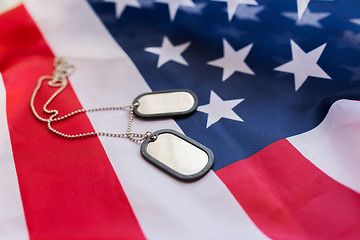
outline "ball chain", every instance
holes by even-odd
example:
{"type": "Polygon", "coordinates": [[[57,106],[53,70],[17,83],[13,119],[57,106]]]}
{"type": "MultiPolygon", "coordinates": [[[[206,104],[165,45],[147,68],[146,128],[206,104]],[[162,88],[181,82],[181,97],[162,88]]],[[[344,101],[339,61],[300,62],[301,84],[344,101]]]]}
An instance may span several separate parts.
{"type": "Polygon", "coordinates": [[[46,75],[40,77],[31,97],[30,106],[33,113],[35,117],[39,120],[43,122],[47,122],[47,126],[50,131],[55,134],[64,138],[73,140],[87,137],[100,136],[105,136],[121,138],[127,138],[132,141],[137,143],[143,141],[149,136],[151,136],[151,138],[155,138],[154,134],[148,130],[146,133],[137,133],[131,132],[132,125],[133,119],[133,111],[134,107],[139,105],[139,103],[132,104],[120,106],[100,107],[96,108],[84,109],[79,109],[71,112],[60,117],[57,117],[59,113],[57,109],[47,109],[48,105],[64,90],[68,83],[67,78],[75,69],[74,65],[69,64],[65,58],[55,58],[54,62],[54,66],[55,70],[52,76],[46,75]],[[96,131],[78,134],[67,134],[57,130],[53,128],[51,124],[53,123],[62,121],[78,114],[89,112],[107,111],[116,110],[124,110],[129,108],[130,113],[127,131],[126,133],[96,132],[96,131]],[[43,111],[46,113],[51,115],[48,119],[41,117],[37,112],[34,106],[35,98],[44,80],[49,80],[47,84],[51,87],[58,87],[59,89],[53,93],[43,106],[43,111]]]}

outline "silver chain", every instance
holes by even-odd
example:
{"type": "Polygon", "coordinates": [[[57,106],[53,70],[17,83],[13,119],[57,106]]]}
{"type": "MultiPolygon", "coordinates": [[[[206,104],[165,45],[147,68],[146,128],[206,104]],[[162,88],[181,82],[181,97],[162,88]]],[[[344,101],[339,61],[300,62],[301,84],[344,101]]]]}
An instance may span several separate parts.
{"type": "Polygon", "coordinates": [[[67,139],[78,139],[86,137],[101,136],[105,136],[123,138],[127,138],[134,142],[140,142],[150,136],[154,139],[154,134],[148,130],[146,133],[137,133],[131,132],[132,125],[133,119],[133,108],[139,105],[139,103],[132,104],[120,106],[103,107],[87,109],[79,109],[71,112],[63,116],[58,117],[59,112],[55,109],[47,109],[48,105],[52,102],[57,95],[58,95],[64,90],[68,83],[67,77],[71,75],[75,71],[75,66],[68,63],[68,61],[64,58],[55,58],[54,63],[54,67],[55,69],[52,76],[46,75],[40,77],[31,97],[30,106],[35,117],[39,120],[43,122],[47,122],[48,129],[53,133],[59,136],[63,137],[67,139]],[[130,112],[127,133],[94,132],[96,131],[78,134],[67,134],[57,130],[52,127],[51,123],[59,122],[69,118],[75,115],[88,112],[92,112],[116,110],[124,110],[129,108],[130,112]],[[51,116],[48,119],[41,117],[37,112],[34,106],[35,98],[44,80],[48,80],[48,86],[53,87],[58,87],[59,89],[53,93],[43,106],[43,111],[51,116]]]}

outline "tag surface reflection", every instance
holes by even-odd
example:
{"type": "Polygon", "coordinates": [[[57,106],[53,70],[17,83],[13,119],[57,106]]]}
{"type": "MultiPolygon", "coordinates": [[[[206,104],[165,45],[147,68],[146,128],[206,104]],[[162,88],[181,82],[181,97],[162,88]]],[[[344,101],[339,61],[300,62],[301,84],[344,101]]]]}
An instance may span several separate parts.
{"type": "Polygon", "coordinates": [[[149,137],[141,144],[141,155],[148,161],[167,173],[176,178],[183,181],[193,181],[202,177],[210,170],[214,162],[214,156],[211,150],[201,144],[190,138],[173,130],[165,129],[153,133],[157,139],[153,140],[149,137]]]}
{"type": "Polygon", "coordinates": [[[170,117],[175,117],[180,116],[187,115],[193,112],[197,109],[198,105],[198,101],[197,97],[195,93],[189,90],[170,90],[168,91],[162,91],[147,93],[141,95],[136,98],[132,103],[139,103],[139,106],[134,106],[134,114],[139,117],[147,118],[170,117]]]}

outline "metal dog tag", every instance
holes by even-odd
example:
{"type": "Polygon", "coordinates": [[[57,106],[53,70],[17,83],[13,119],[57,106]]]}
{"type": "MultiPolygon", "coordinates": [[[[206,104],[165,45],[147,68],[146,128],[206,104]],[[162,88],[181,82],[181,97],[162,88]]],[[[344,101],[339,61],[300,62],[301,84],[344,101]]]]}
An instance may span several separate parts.
{"type": "Polygon", "coordinates": [[[134,114],[139,117],[146,118],[172,117],[176,117],[186,115],[192,113],[197,109],[198,105],[198,101],[197,97],[195,93],[189,90],[170,90],[166,91],[161,91],[142,94],[137,97],[133,102],[134,104],[139,103],[139,105],[134,107],[134,114]]]}
{"type": "Polygon", "coordinates": [[[167,129],[155,131],[153,138],[149,136],[141,145],[141,154],[145,159],[167,173],[176,178],[183,181],[194,181],[204,176],[211,168],[214,162],[214,156],[211,150],[203,145],[188,137],[173,130],[167,129]]]}

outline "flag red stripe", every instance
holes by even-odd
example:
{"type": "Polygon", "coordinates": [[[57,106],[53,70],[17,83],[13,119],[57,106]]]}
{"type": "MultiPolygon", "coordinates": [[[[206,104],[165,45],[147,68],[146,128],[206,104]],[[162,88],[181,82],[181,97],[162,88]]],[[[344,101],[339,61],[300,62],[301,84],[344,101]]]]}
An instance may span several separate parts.
{"type": "MultiPolygon", "coordinates": [[[[11,11],[0,16],[0,70],[3,74],[4,82],[7,93],[7,114],[11,141],[25,215],[31,239],[120,239],[125,238],[140,239],[144,237],[127,199],[104,150],[98,138],[90,138],[73,141],[60,138],[50,133],[47,129],[46,124],[36,120],[31,111],[29,105],[30,97],[39,77],[43,75],[52,73],[53,54],[23,6],[19,6],[11,11]]],[[[59,109],[62,114],[82,107],[72,89],[69,85],[61,95],[49,107],[59,109]]],[[[70,132],[94,131],[86,114],[56,125],[60,129],[70,132]]],[[[44,84],[36,101],[39,110],[51,93],[48,87],[44,84]]]]}
{"type": "Polygon", "coordinates": [[[322,172],[306,159],[286,140],[280,140],[247,159],[239,161],[216,172],[251,218],[262,231],[273,239],[360,239],[360,195],[335,181],[322,172]]]}

